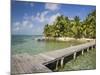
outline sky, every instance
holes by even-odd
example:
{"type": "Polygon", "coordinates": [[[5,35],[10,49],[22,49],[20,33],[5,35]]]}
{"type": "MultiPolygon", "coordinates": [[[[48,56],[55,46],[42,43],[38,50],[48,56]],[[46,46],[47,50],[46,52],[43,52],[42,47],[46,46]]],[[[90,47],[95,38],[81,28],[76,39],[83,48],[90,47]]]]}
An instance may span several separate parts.
{"type": "Polygon", "coordinates": [[[44,26],[47,24],[51,24],[55,21],[56,17],[61,15],[68,16],[69,19],[73,19],[75,16],[79,16],[81,21],[85,19],[86,17],[91,11],[96,10],[96,7],[95,6],[85,5],[81,5],[65,4],[59,4],[51,3],[31,2],[21,1],[17,1],[13,0],[11,4],[11,34],[14,35],[43,35],[44,26]]]}

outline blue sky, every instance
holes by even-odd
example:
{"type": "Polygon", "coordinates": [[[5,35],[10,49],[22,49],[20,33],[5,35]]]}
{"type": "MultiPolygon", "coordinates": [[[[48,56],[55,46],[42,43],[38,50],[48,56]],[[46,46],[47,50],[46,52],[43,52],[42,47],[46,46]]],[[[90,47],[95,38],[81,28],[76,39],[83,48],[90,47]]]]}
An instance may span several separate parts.
{"type": "Polygon", "coordinates": [[[76,16],[79,16],[81,20],[84,20],[85,18],[88,14],[89,13],[97,8],[94,6],[78,5],[66,4],[62,4],[46,3],[33,2],[17,1],[12,1],[11,6],[11,30],[12,34],[17,35],[39,35],[43,34],[43,30],[44,26],[48,23],[48,24],[52,24],[56,18],[56,17],[62,15],[67,16],[70,18],[68,19],[72,19],[76,16]]]}

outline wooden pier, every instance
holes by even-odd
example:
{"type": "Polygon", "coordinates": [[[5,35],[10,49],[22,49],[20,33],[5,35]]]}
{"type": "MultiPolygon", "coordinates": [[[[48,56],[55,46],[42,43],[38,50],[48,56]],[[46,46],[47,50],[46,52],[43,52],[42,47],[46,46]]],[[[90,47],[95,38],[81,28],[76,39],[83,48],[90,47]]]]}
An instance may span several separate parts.
{"type": "Polygon", "coordinates": [[[37,73],[41,72],[39,73],[44,72],[52,72],[52,69],[51,71],[48,67],[44,66],[47,65],[51,63],[56,62],[55,68],[57,71],[58,67],[58,63],[60,63],[60,66],[63,67],[64,59],[66,57],[70,55],[74,55],[73,56],[74,61],[76,58],[77,52],[81,52],[82,56],[84,54],[84,50],[88,51],[87,52],[91,49],[95,48],[96,44],[95,45],[95,41],[93,41],[83,44],[75,46],[73,46],[66,48],[58,50],[48,52],[42,53],[35,55],[30,55],[26,53],[22,54],[14,55],[10,58],[12,59],[11,62],[11,72],[12,74],[16,74],[31,73],[35,73],[39,72],[37,73]]]}

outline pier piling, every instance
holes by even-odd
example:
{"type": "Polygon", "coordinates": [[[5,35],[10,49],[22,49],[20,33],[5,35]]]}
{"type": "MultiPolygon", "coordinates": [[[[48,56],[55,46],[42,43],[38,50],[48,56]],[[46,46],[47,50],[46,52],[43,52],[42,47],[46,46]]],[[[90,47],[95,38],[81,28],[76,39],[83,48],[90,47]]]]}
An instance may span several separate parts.
{"type": "Polygon", "coordinates": [[[63,65],[64,61],[64,57],[62,57],[61,60],[61,70],[64,66],[64,63],[63,65]]]}
{"type": "Polygon", "coordinates": [[[84,54],[84,50],[82,50],[82,56],[84,54]]]}
{"type": "Polygon", "coordinates": [[[76,58],[76,52],[74,52],[73,57],[74,61],[76,58]]]}

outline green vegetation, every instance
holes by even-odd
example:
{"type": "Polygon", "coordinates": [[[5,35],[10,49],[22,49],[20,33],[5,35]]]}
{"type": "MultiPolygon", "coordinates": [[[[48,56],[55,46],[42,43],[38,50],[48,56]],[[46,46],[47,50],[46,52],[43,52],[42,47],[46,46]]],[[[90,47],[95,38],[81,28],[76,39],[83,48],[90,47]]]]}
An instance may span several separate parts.
{"type": "Polygon", "coordinates": [[[95,69],[96,67],[96,50],[94,49],[95,50],[91,50],[88,52],[84,53],[84,55],[82,55],[78,56],[76,60],[72,60],[65,64],[64,69],[59,71],[63,71],[74,70],[82,70],[91,69],[95,69]]]}
{"type": "Polygon", "coordinates": [[[96,36],[95,37],[96,31],[96,11],[94,10],[93,12],[89,13],[85,20],[81,21],[80,22],[80,18],[77,16],[75,16],[73,20],[70,20],[69,18],[62,15],[57,17],[53,24],[52,25],[48,25],[50,24],[45,25],[44,30],[44,35],[47,37],[67,37],[80,38],[84,38],[82,37],[87,38],[95,38],[96,36]]]}

